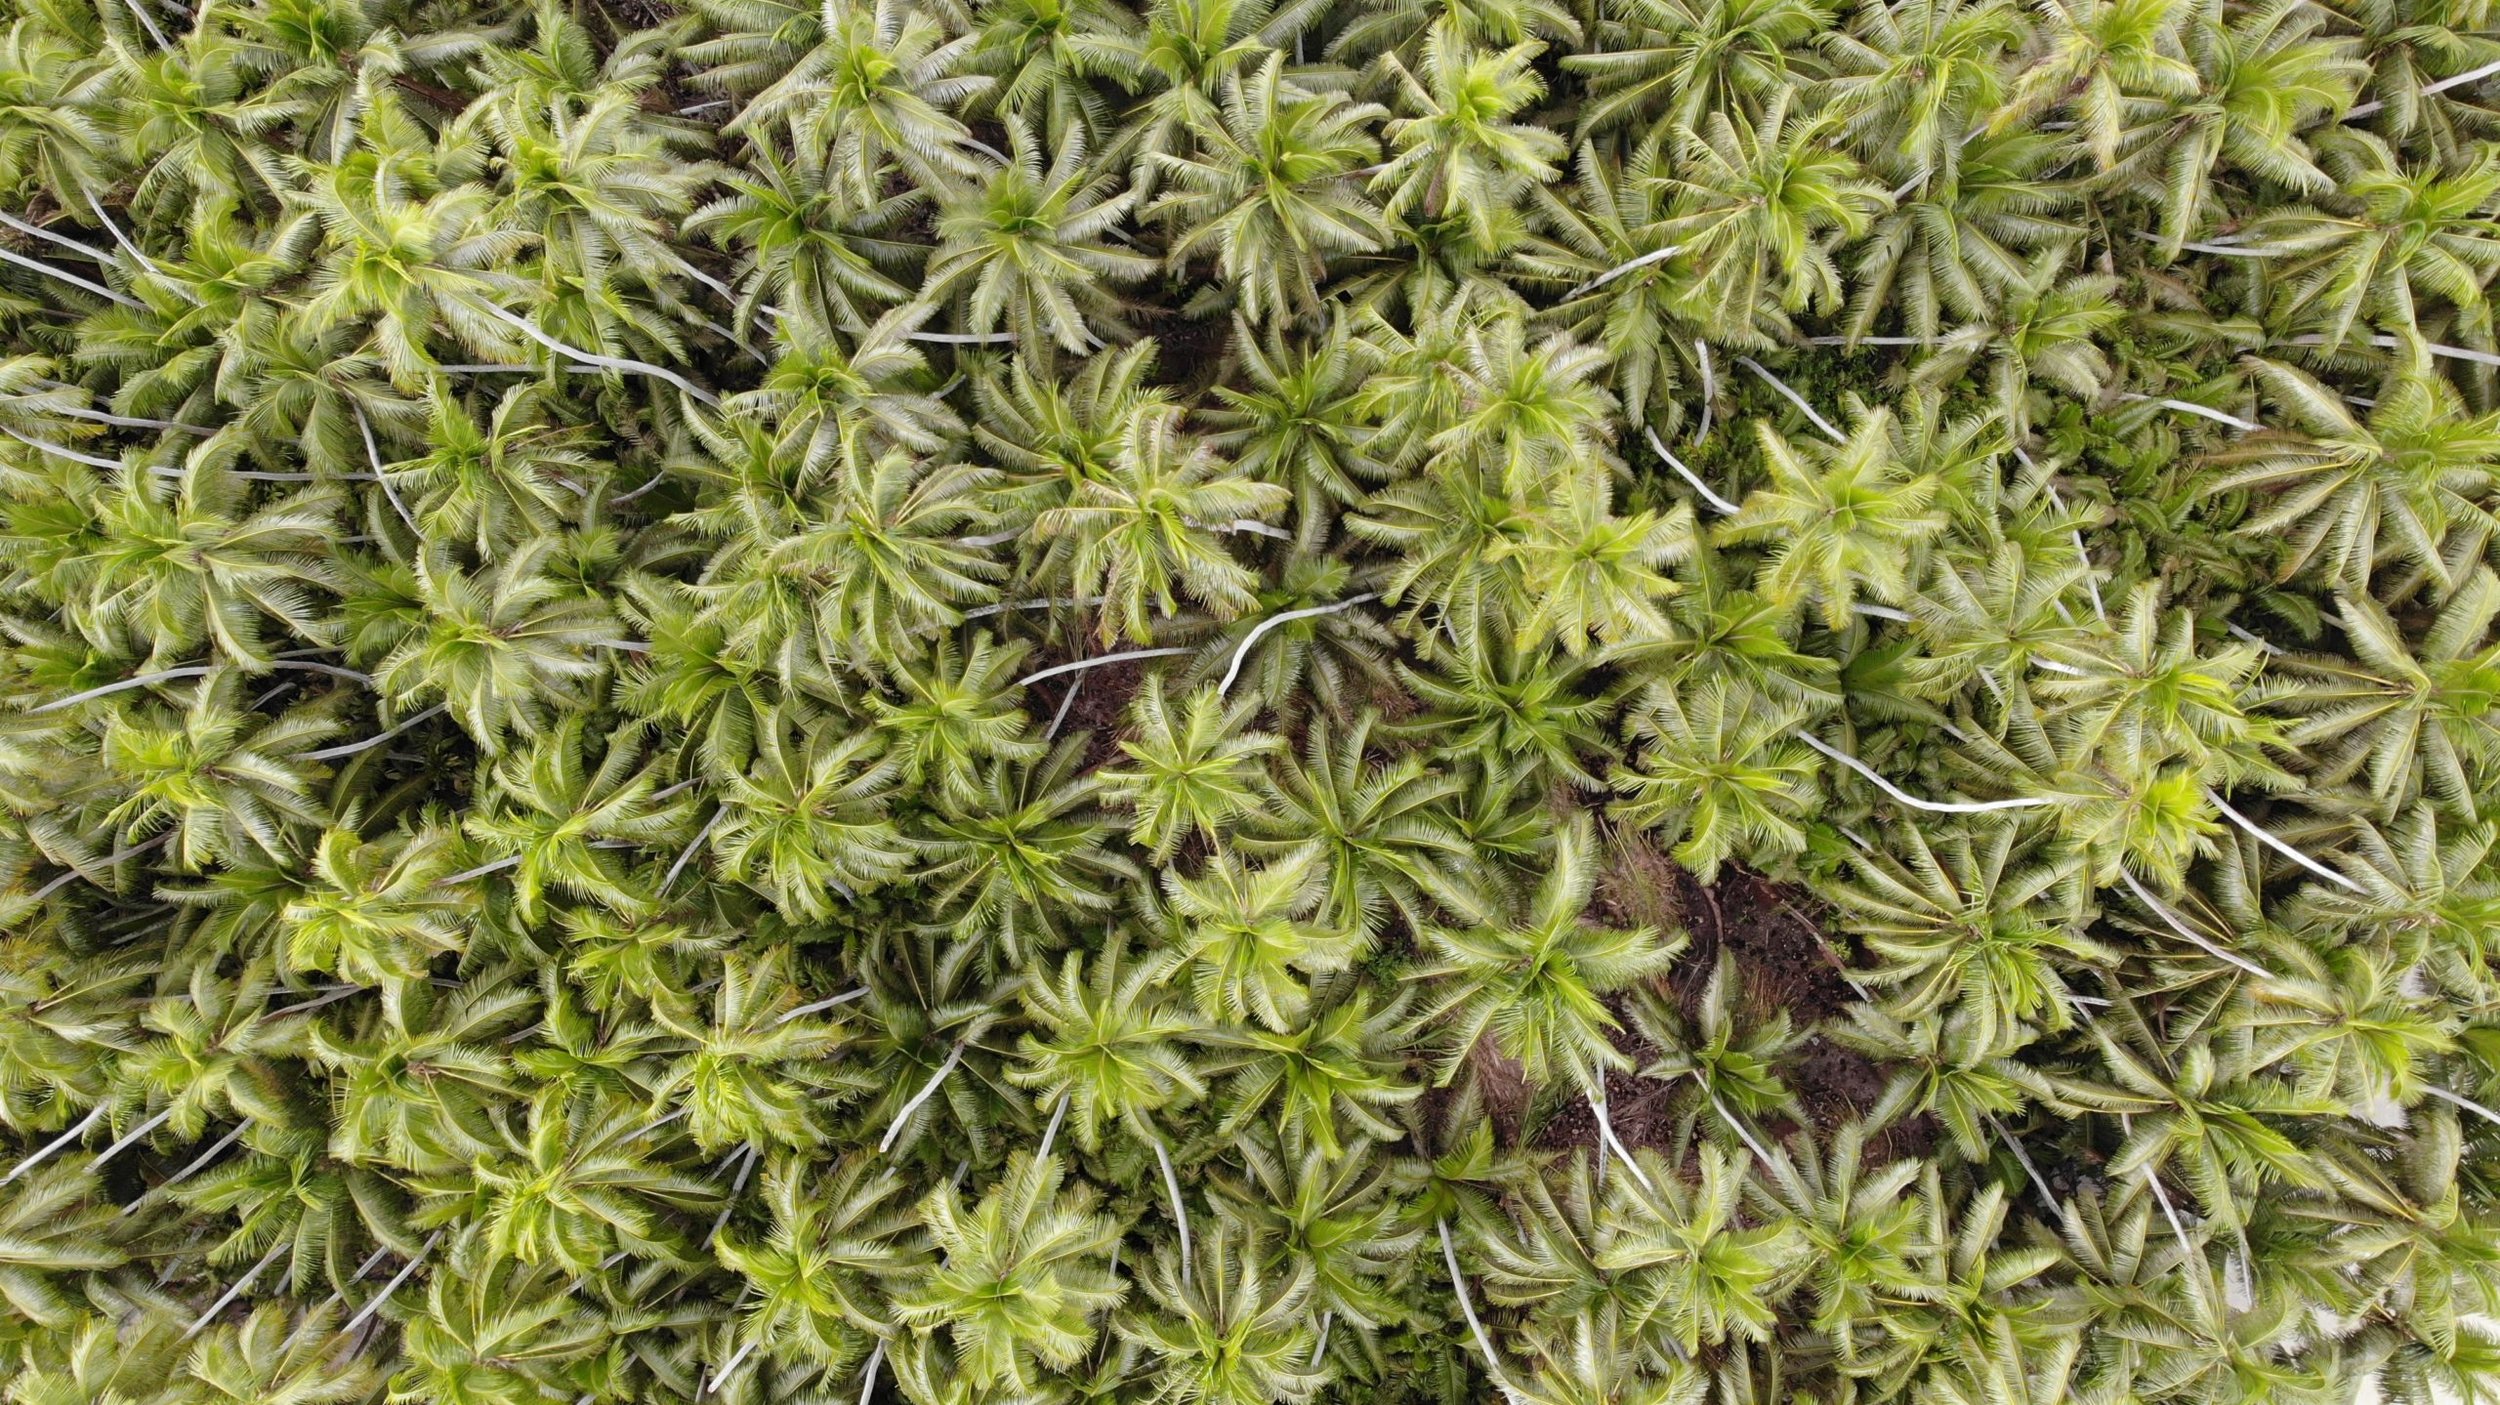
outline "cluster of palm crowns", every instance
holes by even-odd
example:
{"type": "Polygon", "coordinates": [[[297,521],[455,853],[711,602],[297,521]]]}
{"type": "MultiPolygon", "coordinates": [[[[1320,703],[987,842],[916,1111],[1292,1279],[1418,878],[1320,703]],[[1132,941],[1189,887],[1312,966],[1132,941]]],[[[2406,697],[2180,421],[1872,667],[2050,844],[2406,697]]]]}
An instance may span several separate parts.
{"type": "Polygon", "coordinates": [[[2500,827],[2500,352],[2488,299],[2500,245],[2500,45],[2479,0],[720,0],[14,0],[0,51],[0,1400],[49,1404],[1468,1400],[1565,1405],[2448,1401],[2500,1377],[2500,827]]]}

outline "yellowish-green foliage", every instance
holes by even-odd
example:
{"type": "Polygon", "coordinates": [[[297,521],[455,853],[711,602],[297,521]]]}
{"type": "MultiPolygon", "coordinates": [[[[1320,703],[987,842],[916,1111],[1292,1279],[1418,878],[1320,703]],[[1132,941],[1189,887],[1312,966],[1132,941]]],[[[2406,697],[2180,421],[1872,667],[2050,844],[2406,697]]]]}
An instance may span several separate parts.
{"type": "Polygon", "coordinates": [[[2426,1405],[2500,1390],[2500,418],[2500,38],[2479,0],[0,0],[0,1399],[11,1405],[1083,1405],[2046,1405],[2426,1405]]]}

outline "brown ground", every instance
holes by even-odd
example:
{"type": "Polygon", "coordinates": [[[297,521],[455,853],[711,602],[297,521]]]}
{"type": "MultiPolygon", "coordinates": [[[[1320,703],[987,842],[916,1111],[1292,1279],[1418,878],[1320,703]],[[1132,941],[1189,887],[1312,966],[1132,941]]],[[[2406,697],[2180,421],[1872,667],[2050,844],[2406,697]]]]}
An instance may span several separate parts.
{"type": "MultiPolygon", "coordinates": [[[[1796,1028],[1809,1031],[1838,1017],[1857,996],[1843,973],[1839,944],[1824,935],[1822,906],[1805,890],[1732,865],[1711,885],[1702,885],[1638,831],[1612,830],[1588,912],[1599,923],[1687,932],[1687,948],[1658,986],[1690,1018],[1697,1010],[1721,950],[1733,953],[1740,982],[1738,1018],[1759,1023],[1784,1010],[1796,1028]]],[[[1501,1143],[1559,1150],[1597,1145],[1599,1132],[1586,1102],[1561,1090],[1531,1088],[1515,1063],[1482,1046],[1471,1057],[1474,1080],[1501,1143]]],[[[1028,707],[1042,726],[1056,713],[1069,685],[1080,685],[1060,729],[1063,735],[1091,734],[1083,766],[1089,771],[1116,760],[1129,704],[1142,684],[1146,663],[1125,661],[1034,686],[1028,707]]],[[[1872,1110],[1888,1081],[1874,1061],[1812,1032],[1782,1071],[1809,1122],[1826,1130],[1872,1110]]],[[[1673,1086],[1617,1071],[1607,1077],[1608,1103],[1617,1134],[1629,1145],[1663,1145],[1670,1139],[1673,1086]]],[[[1936,1130],[1923,1119],[1889,1129],[1869,1150],[1876,1161],[1925,1151],[1936,1130]]],[[[1655,1059],[1655,1050],[1626,1019],[1615,1041],[1639,1068],[1655,1059]]],[[[1774,1139],[1794,1130],[1786,1119],[1772,1118],[1760,1129],[1774,1139]]],[[[1436,1089],[1426,1102],[1434,1121],[1449,1095],[1436,1089]]]]}
{"type": "MultiPolygon", "coordinates": [[[[1704,886],[1638,834],[1618,832],[1609,839],[1608,863],[1591,901],[1591,917],[1607,923],[1685,929],[1690,943],[1661,985],[1688,1017],[1696,1012],[1722,949],[1733,954],[1741,986],[1736,1003],[1741,1021],[1763,1021],[1784,1010],[1798,1028],[1808,1030],[1837,1017],[1858,996],[1842,973],[1840,952],[1817,925],[1823,909],[1807,891],[1731,866],[1716,883],[1704,886]]],[[[1827,1130],[1874,1107],[1889,1080],[1876,1063],[1818,1034],[1812,1034],[1782,1071],[1808,1121],[1827,1130]]],[[[1609,1109],[1617,1135],[1630,1145],[1661,1145],[1672,1131],[1666,1119],[1673,1087],[1617,1072],[1607,1080],[1609,1109]]],[[[1582,1100],[1548,1098],[1556,1104],[1533,1132],[1534,1145],[1554,1149],[1594,1146],[1599,1139],[1594,1117],[1582,1100]]],[[[1891,1128],[1870,1150],[1877,1161],[1921,1151],[1933,1142],[1934,1129],[1920,1122],[1891,1128]]],[[[1651,1061],[1655,1052],[1627,1022],[1616,1044],[1639,1065],[1651,1061]]],[[[1784,1119],[1772,1119],[1761,1130],[1775,1139],[1794,1129],[1784,1119]]]]}
{"type": "Polygon", "coordinates": [[[1060,736],[1086,734],[1090,737],[1082,768],[1088,773],[1119,757],[1118,740],[1126,729],[1128,705],[1141,688],[1147,661],[1127,661],[1086,670],[1034,686],[1027,710],[1046,728],[1073,686],[1077,691],[1058,732],[1060,736]]]}
{"type": "Polygon", "coordinates": [[[1814,917],[1820,906],[1805,890],[1775,883],[1755,873],[1731,865],[1717,883],[1705,886],[1679,869],[1675,871],[1678,896],[1686,914],[1692,941],[1669,981],[1686,1011],[1695,1009],[1723,948],[1734,956],[1743,987],[1738,998],[1738,1010],[1756,1019],[1784,1010],[1798,1027],[1809,1027],[1840,1013],[1855,995],[1839,969],[1839,956],[1825,941],[1814,917]]]}
{"type": "Polygon", "coordinates": [[[1229,317],[1190,317],[1173,308],[1138,309],[1131,319],[1138,330],[1154,337],[1158,345],[1156,369],[1158,379],[1196,395],[1218,379],[1228,353],[1233,324],[1229,317]]]}

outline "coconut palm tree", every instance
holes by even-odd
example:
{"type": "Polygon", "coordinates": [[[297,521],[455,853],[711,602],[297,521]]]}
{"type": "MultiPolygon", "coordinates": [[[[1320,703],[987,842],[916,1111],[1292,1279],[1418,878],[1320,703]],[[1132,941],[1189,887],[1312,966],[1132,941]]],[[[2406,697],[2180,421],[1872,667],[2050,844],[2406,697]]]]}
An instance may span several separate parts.
{"type": "Polygon", "coordinates": [[[1011,161],[983,185],[951,203],[939,217],[940,243],[920,292],[925,299],[960,298],[970,333],[1011,332],[1023,346],[1051,342],[1077,354],[1102,344],[1092,325],[1116,326],[1118,300],[1110,285],[1138,282],[1156,271],[1152,258],[1119,246],[1110,238],[1130,215],[1134,192],[1113,190],[1111,177],[1088,166],[1082,128],[1072,131],[1045,166],[1039,140],[1026,125],[1009,128],[1011,161]]]}
{"type": "Polygon", "coordinates": [[[745,774],[724,777],[722,812],[710,832],[710,845],[727,875],[755,884],[803,912],[825,917],[844,896],[895,879],[907,871],[916,847],[888,816],[900,759],[886,753],[872,731],[837,739],[827,732],[802,733],[785,713],[760,718],[755,761],[745,774]]]}
{"type": "Polygon", "coordinates": [[[1185,434],[1175,411],[1151,410],[1133,416],[1103,476],[1076,484],[1066,503],[1036,517],[1033,532],[1064,554],[1066,577],[1078,595],[1103,597],[1099,640],[1107,644],[1120,634],[1142,643],[1151,639],[1153,619],[1179,611],[1182,596],[1226,619],[1251,605],[1252,572],[1235,560],[1224,537],[1265,524],[1289,499],[1283,486],[1248,479],[1208,444],[1185,434]]]}
{"type": "Polygon", "coordinates": [[[839,1368],[865,1355],[873,1334],[891,1329],[891,1292],[924,1270],[921,1227],[903,1200],[904,1184],[895,1172],[857,1156],[824,1181],[804,1185],[795,1159],[777,1162],[760,1180],[761,1194],[770,1209],[769,1230],[757,1235],[725,1234],[714,1243],[723,1266],[749,1284],[754,1299],[740,1325],[741,1335],[775,1357],[839,1368]]]}
{"type": "Polygon", "coordinates": [[[1765,346],[1799,312],[1830,309],[1840,304],[1842,281],[1830,251],[1834,242],[1863,234],[1887,200],[1848,152],[1823,138],[1831,119],[1796,112],[1785,88],[1755,116],[1721,108],[1674,132],[1679,174],[1666,177],[1676,199],[1661,232],[1689,255],[1700,275],[1682,296],[1689,315],[1730,341],[1765,346]]]}
{"type": "Polygon", "coordinates": [[[1422,45],[1422,75],[1408,73],[1392,55],[1386,61],[1398,75],[1404,106],[1411,114],[1392,121],[1385,130],[1395,153],[1371,183],[1386,192],[1381,211],[1388,218],[1412,214],[1436,221],[1456,213],[1481,243],[1495,239],[1494,219],[1513,202],[1522,187],[1553,179],[1565,147],[1560,136],[1535,124],[1507,121],[1544,95],[1544,85],[1531,66],[1542,45],[1520,44],[1496,54],[1474,49],[1445,21],[1432,29],[1422,45]]]}
{"type": "Polygon", "coordinates": [[[1020,993],[1034,1031],[1024,1036],[1025,1062],[1010,1074],[1012,1081],[1035,1090],[1038,1104],[1052,1108],[1050,1127],[1072,1112],[1068,1133],[1089,1152],[1101,1149],[1106,1124],[1125,1123],[1143,1136],[1153,1137],[1153,1114],[1163,1107],[1204,1097],[1208,1089],[1183,1041],[1194,1032],[1194,1022],[1167,999],[1162,988],[1173,976],[1171,961],[1135,958],[1122,942],[1107,947],[1090,961],[1079,951],[1066,954],[1054,981],[1028,983],[1020,993]]]}
{"type": "Polygon", "coordinates": [[[1300,753],[1285,753],[1263,779],[1266,800],[1261,831],[1242,836],[1242,848],[1253,854],[1312,853],[1320,869],[1324,920],[1335,930],[1375,935],[1393,914],[1411,925],[1425,921],[1436,905],[1460,909],[1475,901],[1463,864],[1470,847],[1443,811],[1460,787],[1457,777],[1428,775],[1422,756],[1411,752],[1384,763],[1374,759],[1374,738],[1381,730],[1376,714],[1364,714],[1341,733],[1323,718],[1313,723],[1300,753]]]}
{"type": "Polygon", "coordinates": [[[1257,70],[1225,75],[1213,112],[1193,115],[1189,125],[1200,150],[1188,156],[1154,153],[1148,158],[1164,191],[1145,213],[1173,230],[1167,256],[1177,269],[1205,247],[1244,315],[1259,325],[1316,311],[1317,286],[1330,258],[1378,249],[1383,238],[1379,209],[1362,195],[1355,173],[1378,155],[1378,140],[1364,129],[1381,110],[1330,91],[1305,91],[1287,79],[1282,54],[1271,54],[1257,70]]]}
{"type": "Polygon", "coordinates": [[[1227,706],[1215,689],[1201,688],[1177,704],[1168,701],[1160,677],[1150,677],[1131,705],[1135,738],[1118,743],[1133,763],[1126,769],[1101,773],[1104,786],[1133,812],[1130,841],[1147,846],[1161,863],[1192,835],[1209,844],[1221,844],[1231,824],[1257,810],[1257,762],[1281,744],[1274,735],[1246,728],[1257,709],[1252,701],[1227,706]]]}
{"type": "Polygon", "coordinates": [[[1713,679],[1688,692],[1672,687],[1651,687],[1633,707],[1626,729],[1640,741],[1636,764],[1618,766],[1609,780],[1622,797],[1610,809],[1615,816],[1673,841],[1676,859],[1707,883],[1733,855],[1803,851],[1818,759],[1791,736],[1804,714],[1742,686],[1713,679]]]}
{"type": "Polygon", "coordinates": [[[1214,1233],[1197,1243],[1198,1254],[1184,1273],[1179,1259],[1166,1255],[1140,1276],[1141,1297],[1154,1308],[1118,1319],[1115,1328],[1145,1349],[1156,1364],[1153,1389],[1170,1397],[1204,1401],[1211,1405],[1241,1405],[1309,1399],[1327,1378],[1314,1362],[1317,1334],[1307,1310],[1316,1275],[1308,1261],[1295,1262],[1280,1280],[1267,1265],[1266,1244],[1220,1220],[1214,1233]]]}
{"type": "Polygon", "coordinates": [[[2256,368],[2301,429],[2265,432],[2219,453],[2212,492],[2265,491],[2270,504],[2251,518],[2247,531],[2289,540],[2283,571],[2322,567],[2356,596],[2366,597],[2371,574],[2392,557],[2430,574],[2444,593],[2458,588],[2450,562],[2459,555],[2453,538],[2480,541],[2493,533],[2484,484],[2500,451],[2500,418],[2468,415],[2444,381],[2411,376],[2390,385],[2363,419],[2299,369],[2273,362],[2258,362],[2256,368]]]}
{"type": "Polygon", "coordinates": [[[606,673],[609,664],[596,650],[616,629],[608,610],[596,600],[570,591],[548,570],[558,539],[539,536],[484,570],[466,571],[445,552],[428,552],[415,558],[406,594],[373,611],[377,635],[387,629],[372,675],[379,691],[399,708],[432,701],[450,710],[483,750],[501,751],[510,733],[533,737],[549,722],[545,702],[581,696],[584,685],[606,673]]]}
{"type": "Polygon", "coordinates": [[[1582,917],[1593,885],[1594,832],[1584,821],[1558,835],[1548,876],[1540,883],[1522,921],[1458,930],[1435,928],[1428,935],[1439,960],[1431,970],[1445,991],[1428,1017],[1446,1027],[1438,1063],[1445,1083],[1482,1043],[1518,1063],[1531,1081],[1568,1080],[1602,1103],[1607,1069],[1629,1070],[1634,1061],[1613,1045],[1610,1033],[1621,1025],[1599,998],[1667,968],[1677,946],[1652,929],[1611,929],[1589,925],[1582,917]]]}
{"type": "Polygon", "coordinates": [[[1018,1388],[1047,1370],[1073,1367],[1100,1332],[1099,1316],[1121,1303],[1127,1284],[1108,1269],[1109,1250],[1119,1237],[1115,1220],[1098,1211],[1098,1196],[1086,1182],[1069,1186],[1066,1168],[1056,1159],[1019,1153],[1009,1160],[1004,1178],[971,1205],[948,1183],[935,1190],[923,1210],[935,1260],[920,1280],[896,1294],[895,1307],[902,1322],[918,1331],[943,1335],[953,1366],[976,1386],[1018,1388]]]}
{"type": "Polygon", "coordinates": [[[1826,627],[1845,628],[1861,590],[1873,601],[1895,605],[1908,598],[1921,546],[1942,531],[1945,521],[1932,505],[1940,486],[1934,478],[1905,472],[1893,453],[1890,415],[1879,411],[1861,418],[1846,440],[1830,447],[1813,441],[1794,442],[1763,421],[1756,426],[1771,485],[1753,492],[1714,534],[1724,543],[1771,542],[1757,588],[1771,602],[1795,606],[1811,601],[1826,627]]]}
{"type": "Polygon", "coordinates": [[[970,36],[949,36],[933,16],[891,0],[826,5],[811,45],[776,81],[753,96],[723,130],[769,132],[778,150],[794,154],[823,172],[825,184],[839,187],[859,209],[878,200],[882,173],[889,162],[902,166],[920,187],[945,190],[982,172],[968,129],[946,109],[988,86],[985,80],[959,72],[970,36]]]}

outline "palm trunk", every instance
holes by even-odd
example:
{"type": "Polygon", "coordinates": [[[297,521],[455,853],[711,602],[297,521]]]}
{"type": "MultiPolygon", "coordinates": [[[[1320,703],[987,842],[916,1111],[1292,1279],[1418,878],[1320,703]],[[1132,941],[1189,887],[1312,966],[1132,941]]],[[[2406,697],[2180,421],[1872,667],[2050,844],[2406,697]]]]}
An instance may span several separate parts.
{"type": "Polygon", "coordinates": [[[888,1153],[913,1114],[936,1093],[946,1077],[961,1059],[965,1045],[959,1040],[945,1059],[917,1093],[907,1102],[896,1116],[878,1146],[879,1155],[888,1153]]]}
{"type": "Polygon", "coordinates": [[[1190,1286],[1193,1254],[1191,1224],[1174,1168],[1164,1141],[1158,1136],[1151,1139],[1178,1229],[1181,1281],[1184,1288],[1190,1286]]]}
{"type": "Polygon", "coordinates": [[[1601,1134],[1601,1146],[1613,1149],[1614,1154],[1621,1159],[1629,1173],[1645,1192],[1655,1196],[1657,1188],[1639,1165],[1628,1148],[1622,1143],[1611,1123],[1606,1100],[1591,1094],[1587,1100],[1601,1134]]]}
{"type": "Polygon", "coordinates": [[[1053,1113],[1046,1126],[1036,1154],[1036,1160],[1048,1158],[1070,1102],[1070,1094],[1064,1091],[1055,1104],[1053,1113]]]}
{"type": "Polygon", "coordinates": [[[1489,1376],[1510,1405],[1524,1405],[1521,1396],[1511,1384],[1477,1315],[1462,1271],[1456,1258],[1453,1240],[1445,1218],[1435,1221],[1446,1266],[1463,1316],[1485,1362],[1489,1376]]]}
{"type": "Polygon", "coordinates": [[[410,1277],[429,1255],[442,1236],[442,1231],[438,1230],[427,1239],[417,1254],[394,1275],[374,1298],[342,1327],[342,1333],[351,1333],[385,1305],[396,1290],[410,1277]]]}
{"type": "Polygon", "coordinates": [[[0,1176],[0,1185],[5,1185],[37,1166],[82,1136],[106,1115],[107,1107],[100,1103],[81,1120],[54,1140],[24,1159],[4,1176],[0,1176]]]}

